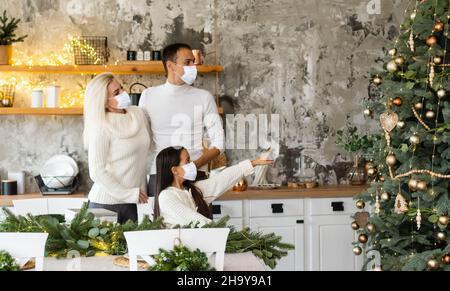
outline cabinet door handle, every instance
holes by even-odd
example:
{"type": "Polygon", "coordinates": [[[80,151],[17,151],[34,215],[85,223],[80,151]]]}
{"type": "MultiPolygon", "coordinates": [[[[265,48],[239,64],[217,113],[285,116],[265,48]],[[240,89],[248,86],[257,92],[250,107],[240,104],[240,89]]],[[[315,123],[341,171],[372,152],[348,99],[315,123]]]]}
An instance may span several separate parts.
{"type": "Polygon", "coordinates": [[[297,220],[296,223],[299,224],[304,224],[304,220],[297,220]]]}
{"type": "Polygon", "coordinates": [[[284,213],[283,204],[273,204],[271,205],[272,209],[272,213],[284,213]]]}
{"type": "Polygon", "coordinates": [[[344,202],[332,202],[331,205],[334,213],[335,212],[343,212],[344,210],[344,202]]]}
{"type": "Polygon", "coordinates": [[[220,215],[222,213],[221,210],[221,205],[213,205],[212,208],[212,213],[215,215],[220,215]]]}

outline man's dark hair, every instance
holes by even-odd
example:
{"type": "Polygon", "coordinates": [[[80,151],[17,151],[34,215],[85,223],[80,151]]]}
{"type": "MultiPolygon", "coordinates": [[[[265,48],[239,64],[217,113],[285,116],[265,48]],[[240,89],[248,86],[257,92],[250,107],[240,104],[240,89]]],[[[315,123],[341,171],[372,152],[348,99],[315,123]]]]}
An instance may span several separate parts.
{"type": "Polygon", "coordinates": [[[177,44],[173,44],[166,46],[163,50],[162,55],[162,59],[164,67],[166,74],[168,74],[167,63],[167,61],[171,61],[176,62],[176,58],[178,50],[185,49],[192,50],[190,46],[188,44],[182,43],[175,43],[177,44]]]}

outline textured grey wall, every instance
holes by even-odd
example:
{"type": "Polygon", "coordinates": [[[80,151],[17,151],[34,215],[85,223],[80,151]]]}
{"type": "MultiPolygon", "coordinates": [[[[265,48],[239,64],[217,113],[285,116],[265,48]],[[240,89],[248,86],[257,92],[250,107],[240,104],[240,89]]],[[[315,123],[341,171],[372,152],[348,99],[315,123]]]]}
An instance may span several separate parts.
{"type": "MultiPolygon", "coordinates": [[[[282,131],[277,166],[270,170],[270,182],[286,182],[294,177],[297,157],[304,155],[315,170],[321,182],[333,184],[343,181],[346,158],[341,157],[342,150],[336,147],[334,133],[348,123],[363,124],[362,101],[367,97],[368,71],[383,53],[382,49],[397,34],[397,29],[409,0],[381,0],[381,14],[369,16],[366,7],[370,0],[199,0],[190,1],[134,0],[77,0],[2,0],[0,8],[23,20],[20,32],[30,35],[26,42],[15,47],[23,55],[49,54],[61,49],[68,35],[103,35],[108,37],[113,60],[123,59],[127,49],[158,49],[171,42],[184,41],[207,52],[207,63],[214,63],[216,57],[226,70],[221,75],[217,92],[232,104],[226,107],[228,113],[280,114],[282,131]]],[[[81,146],[82,117],[70,117],[2,116],[0,121],[0,173],[4,177],[7,170],[25,170],[28,174],[27,191],[37,191],[31,176],[38,173],[40,167],[50,156],[60,153],[68,153],[78,160],[83,172],[83,190],[89,187],[87,171],[87,155],[81,146]]],[[[17,74],[17,78],[45,84],[57,83],[69,90],[87,82],[89,76],[37,75],[17,74]]],[[[164,81],[160,76],[125,76],[121,79],[127,86],[137,80],[153,86],[164,81]]],[[[253,150],[229,150],[227,154],[232,162],[255,155],[253,150]]],[[[215,93],[215,76],[203,76],[197,85],[215,93]]],[[[29,93],[25,90],[17,93],[17,106],[30,106],[29,93]]],[[[11,77],[0,73],[0,78],[11,77]]]]}

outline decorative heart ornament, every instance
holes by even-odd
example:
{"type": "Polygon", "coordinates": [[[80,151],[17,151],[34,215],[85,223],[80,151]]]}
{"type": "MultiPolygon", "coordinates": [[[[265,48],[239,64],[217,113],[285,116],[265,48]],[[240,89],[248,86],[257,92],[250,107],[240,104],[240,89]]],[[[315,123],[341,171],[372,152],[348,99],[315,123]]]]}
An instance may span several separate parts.
{"type": "Polygon", "coordinates": [[[396,127],[399,120],[397,113],[388,111],[382,114],[381,113],[380,119],[381,125],[383,129],[387,132],[391,132],[396,127]]]}
{"type": "Polygon", "coordinates": [[[368,212],[357,212],[354,217],[358,225],[363,228],[368,224],[368,220],[370,215],[368,212]]]}

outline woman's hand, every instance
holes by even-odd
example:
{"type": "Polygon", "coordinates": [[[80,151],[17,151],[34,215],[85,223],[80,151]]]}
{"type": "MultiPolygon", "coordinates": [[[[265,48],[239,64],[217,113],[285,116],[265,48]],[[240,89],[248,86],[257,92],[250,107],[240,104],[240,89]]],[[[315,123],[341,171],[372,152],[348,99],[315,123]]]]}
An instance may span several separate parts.
{"type": "Polygon", "coordinates": [[[144,204],[148,203],[148,195],[145,193],[141,191],[140,190],[139,197],[139,203],[144,204]]]}
{"type": "Polygon", "coordinates": [[[251,161],[253,167],[257,166],[272,165],[273,165],[274,160],[273,162],[273,160],[266,160],[258,159],[251,161]]]}

